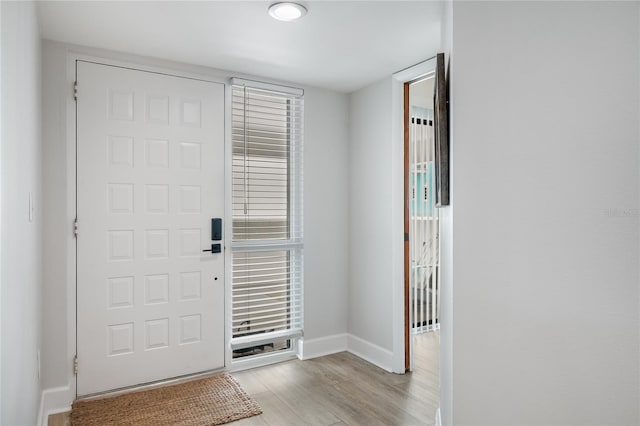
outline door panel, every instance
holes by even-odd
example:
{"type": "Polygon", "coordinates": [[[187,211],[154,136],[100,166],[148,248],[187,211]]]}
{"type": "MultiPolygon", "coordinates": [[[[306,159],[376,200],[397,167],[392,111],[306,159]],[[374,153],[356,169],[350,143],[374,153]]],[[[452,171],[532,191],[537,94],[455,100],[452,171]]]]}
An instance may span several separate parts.
{"type": "Polygon", "coordinates": [[[77,260],[78,270],[77,281],[78,395],[84,395],[224,367],[224,254],[201,251],[211,248],[211,217],[224,217],[224,86],[219,84],[79,61],[77,68],[78,91],[77,112],[77,215],[78,219],[77,260]]]}

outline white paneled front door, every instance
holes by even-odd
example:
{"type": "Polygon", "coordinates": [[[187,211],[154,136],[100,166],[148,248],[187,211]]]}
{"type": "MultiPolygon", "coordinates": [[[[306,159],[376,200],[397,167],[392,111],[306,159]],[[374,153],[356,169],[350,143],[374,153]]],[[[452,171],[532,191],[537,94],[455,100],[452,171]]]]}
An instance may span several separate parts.
{"type": "Polygon", "coordinates": [[[215,83],[80,61],[77,65],[78,96],[77,103],[77,306],[78,396],[224,367],[224,253],[202,252],[211,248],[212,242],[211,219],[224,216],[224,85],[215,83]]]}

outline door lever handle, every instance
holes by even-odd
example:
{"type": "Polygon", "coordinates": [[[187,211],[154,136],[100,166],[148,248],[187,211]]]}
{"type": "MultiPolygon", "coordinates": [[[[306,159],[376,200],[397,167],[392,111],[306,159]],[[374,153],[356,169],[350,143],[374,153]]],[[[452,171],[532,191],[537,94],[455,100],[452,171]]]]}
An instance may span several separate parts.
{"type": "Polygon", "coordinates": [[[221,253],[221,244],[211,244],[211,248],[209,249],[202,250],[202,252],[211,252],[212,254],[215,253],[221,253]]]}

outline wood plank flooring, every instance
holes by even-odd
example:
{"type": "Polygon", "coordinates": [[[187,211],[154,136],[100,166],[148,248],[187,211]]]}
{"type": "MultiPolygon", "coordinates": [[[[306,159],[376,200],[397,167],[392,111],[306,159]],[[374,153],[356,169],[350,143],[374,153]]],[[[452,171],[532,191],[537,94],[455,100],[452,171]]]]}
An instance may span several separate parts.
{"type": "MultiPolygon", "coordinates": [[[[238,426],[257,425],[372,425],[434,425],[436,411],[439,404],[439,332],[432,332],[414,336],[414,372],[403,375],[388,373],[349,353],[345,352],[305,361],[294,360],[232,374],[244,388],[264,409],[261,415],[231,423],[238,426]]],[[[68,412],[49,416],[49,426],[70,426],[68,412]]]]}

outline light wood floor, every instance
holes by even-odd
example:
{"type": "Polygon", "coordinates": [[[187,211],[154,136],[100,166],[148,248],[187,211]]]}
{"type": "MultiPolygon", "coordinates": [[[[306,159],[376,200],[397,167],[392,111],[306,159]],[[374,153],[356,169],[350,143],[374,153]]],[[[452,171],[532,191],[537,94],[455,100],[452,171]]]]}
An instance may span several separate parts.
{"type": "MultiPolygon", "coordinates": [[[[388,373],[353,355],[345,352],[305,361],[294,360],[232,374],[245,390],[259,403],[263,410],[261,415],[231,423],[238,426],[259,425],[429,425],[435,424],[435,415],[439,402],[439,338],[438,331],[414,336],[414,355],[415,371],[405,375],[388,373]]],[[[49,426],[69,426],[69,412],[49,416],[49,426]]]]}

